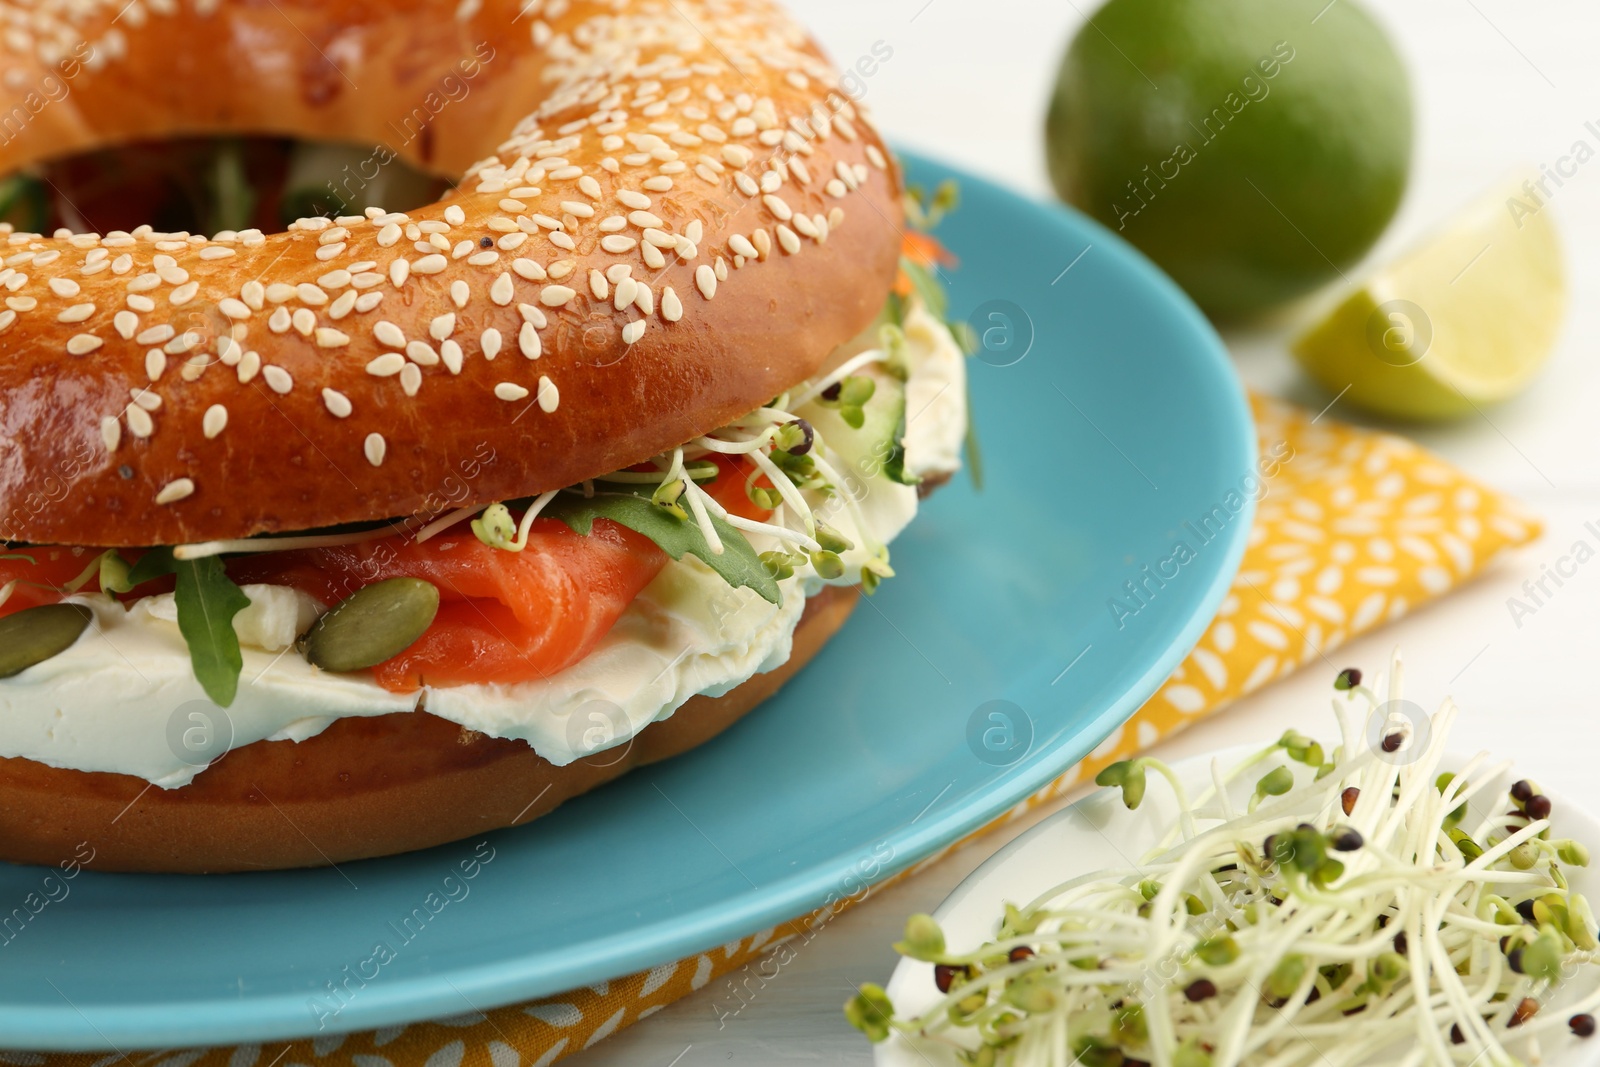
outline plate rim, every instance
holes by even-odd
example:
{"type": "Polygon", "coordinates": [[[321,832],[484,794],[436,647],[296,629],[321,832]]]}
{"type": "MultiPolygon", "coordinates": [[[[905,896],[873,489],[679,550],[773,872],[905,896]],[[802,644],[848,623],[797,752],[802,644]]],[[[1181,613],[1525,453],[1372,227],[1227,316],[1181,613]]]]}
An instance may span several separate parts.
{"type": "MultiPolygon", "coordinates": [[[[369,985],[320,1035],[359,1032],[502,1006],[575,989],[695,955],[814,910],[849,871],[855,873],[856,853],[842,850],[836,856],[745,894],[637,929],[586,942],[559,965],[547,958],[524,956],[471,964],[369,985]]],[[[1151,696],[1199,640],[1235,580],[1253,523],[1257,501],[1247,497],[1240,521],[1228,523],[1222,561],[1169,645],[1118,697],[1070,735],[1026,757],[986,789],[885,837],[895,855],[876,881],[891,879],[1027,800],[1083,758],[1151,696]]],[[[140,1005],[92,1006],[93,1019],[68,1003],[50,1007],[0,1003],[0,1031],[8,1045],[42,1051],[214,1045],[307,1037],[306,993],[279,993],[239,1000],[204,999],[140,1005]]],[[[1143,286],[1187,320],[1196,343],[1185,355],[1211,371],[1233,440],[1222,442],[1245,470],[1258,460],[1256,430],[1241,380],[1218,334],[1178,286],[1122,238],[1084,214],[1007,187],[929,153],[898,145],[894,150],[904,170],[935,170],[955,177],[964,189],[982,189],[986,196],[1020,201],[1038,213],[1043,225],[1087,233],[1130,267],[1143,286]]]]}

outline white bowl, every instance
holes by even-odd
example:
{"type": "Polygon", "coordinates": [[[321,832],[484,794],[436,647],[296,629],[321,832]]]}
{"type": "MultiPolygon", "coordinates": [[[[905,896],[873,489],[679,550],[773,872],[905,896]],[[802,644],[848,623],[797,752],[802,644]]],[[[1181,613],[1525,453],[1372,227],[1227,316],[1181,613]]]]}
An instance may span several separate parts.
{"type": "MultiPolygon", "coordinates": [[[[962,952],[993,938],[1005,902],[1020,904],[1071,878],[1106,868],[1130,868],[1161,839],[1178,818],[1179,808],[1166,781],[1151,772],[1145,797],[1139,809],[1131,812],[1122,804],[1120,790],[1102,789],[1047,818],[1000,849],[955,888],[934,913],[951,947],[962,952]]],[[[932,964],[902,958],[885,987],[901,1018],[921,1014],[942,998],[935,985],[932,964]]],[[[960,1067],[948,1044],[910,1038],[897,1032],[875,1047],[875,1067],[960,1067]]],[[[1542,1067],[1592,1067],[1600,1064],[1600,1036],[1582,1042],[1562,1031],[1544,1038],[1542,1067]]],[[[1558,836],[1574,838],[1592,847],[1600,864],[1600,821],[1546,789],[1553,801],[1553,816],[1558,836]]],[[[1172,767],[1191,795],[1209,785],[1214,758],[1226,769],[1260,746],[1242,746],[1178,762],[1172,767]]],[[[1600,906],[1600,877],[1593,866],[1584,869],[1564,868],[1572,888],[1600,906]]],[[[1554,1010],[1600,984],[1599,964],[1583,980],[1568,982],[1549,1010],[1554,1010]]],[[[1270,763],[1236,781],[1229,794],[1241,811],[1260,775],[1272,767],[1270,763]]],[[[1514,768],[1483,795],[1502,797],[1517,776],[1514,768]]],[[[1447,769],[1465,766],[1469,757],[1449,754],[1442,763],[1447,769]]]]}

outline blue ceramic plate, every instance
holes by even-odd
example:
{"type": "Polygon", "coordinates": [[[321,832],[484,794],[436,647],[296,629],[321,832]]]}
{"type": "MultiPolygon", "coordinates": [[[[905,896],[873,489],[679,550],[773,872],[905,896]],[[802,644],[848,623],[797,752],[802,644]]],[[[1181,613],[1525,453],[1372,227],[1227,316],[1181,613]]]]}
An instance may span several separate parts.
{"type": "Polygon", "coordinates": [[[912,182],[960,178],[964,204],[938,231],[962,262],[950,275],[952,311],[973,321],[986,342],[970,376],[988,483],[980,494],[964,476],[939,493],[894,548],[898,573],[784,692],[709,745],[580,799],[528,827],[426,852],[326,870],[201,878],[84,873],[48,898],[42,869],[0,868],[5,966],[0,967],[0,1043],[43,1049],[128,1048],[257,1040],[380,1026],[497,1005],[629,973],[748,935],[907,866],[990,820],[1073,764],[1137,708],[1198,638],[1226,590],[1241,557],[1251,513],[1233,514],[1203,546],[1187,529],[1252,474],[1256,451],[1248,410],[1223,348],[1204,320],[1166,278],[1109,232],[1074,214],[1037,204],[925,160],[908,160],[912,182]],[[473,855],[493,856],[438,914],[416,909],[473,855]],[[372,980],[338,1002],[325,989],[366,965],[380,941],[394,949],[372,980]],[[1198,549],[1187,563],[1170,562],[1180,537],[1198,549]],[[1128,582],[1145,582],[1142,603],[1126,595],[1128,582]]]}

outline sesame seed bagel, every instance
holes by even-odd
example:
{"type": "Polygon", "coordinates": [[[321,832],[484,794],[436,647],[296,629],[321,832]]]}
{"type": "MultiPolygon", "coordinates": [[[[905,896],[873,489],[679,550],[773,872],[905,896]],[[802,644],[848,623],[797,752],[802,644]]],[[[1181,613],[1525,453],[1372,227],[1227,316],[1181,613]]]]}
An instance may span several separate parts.
{"type": "Polygon", "coordinates": [[[740,416],[817,371],[834,348],[866,327],[883,305],[895,275],[900,223],[897,176],[878,139],[810,38],[763,0],[173,0],[0,1],[8,47],[0,79],[0,171],[131,140],[199,134],[266,133],[377,144],[373,167],[396,156],[460,183],[445,200],[414,211],[299,220],[287,232],[35,234],[0,232],[0,540],[116,546],[175,544],[417,514],[545,492],[636,463],[740,416]]]}
{"type": "Polygon", "coordinates": [[[634,768],[668,758],[709,741],[769,697],[813,657],[847,619],[858,599],[851,587],[828,587],[807,601],[788,662],[717,697],[694,696],[671,717],[646,727],[625,747],[609,749],[563,767],[554,767],[521,741],[492,738],[423,712],[344,718],[304,741],[259,741],[228,753],[181,790],[154,789],[137,777],[54,768],[23,758],[0,758],[0,860],[53,865],[93,849],[93,870],[209,873],[316,866],[415,850],[530,821],[634,768]]]}

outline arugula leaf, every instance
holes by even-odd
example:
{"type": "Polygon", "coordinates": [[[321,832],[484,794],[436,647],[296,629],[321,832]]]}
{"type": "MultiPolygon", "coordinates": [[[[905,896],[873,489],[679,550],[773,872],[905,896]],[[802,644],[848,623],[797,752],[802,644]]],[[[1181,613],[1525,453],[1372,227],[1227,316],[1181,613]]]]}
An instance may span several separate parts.
{"type": "Polygon", "coordinates": [[[226,574],[222,560],[214,556],[196,560],[180,561],[175,564],[177,579],[175,594],[178,626],[187,644],[195,676],[213,702],[225,708],[235,699],[243,663],[239,643],[232,624],[234,616],[250,605],[250,600],[226,574]]]}
{"type": "Polygon", "coordinates": [[[546,517],[559,519],[580,535],[590,535],[595,518],[606,518],[649,538],[674,559],[681,559],[685,553],[698,557],[734,588],[749,587],[771,604],[781,603],[781,594],[777,581],[769,573],[745,536],[720,518],[711,515],[711,523],[722,541],[724,550],[720,556],[712,552],[696,522],[675,517],[643,496],[627,493],[601,493],[587,499],[577,494],[564,493],[553,500],[541,514],[546,517]]]}
{"type": "Polygon", "coordinates": [[[969,391],[967,401],[967,430],[964,442],[964,452],[968,474],[976,491],[982,492],[984,488],[984,469],[981,449],[971,404],[969,391]]]}
{"type": "Polygon", "coordinates": [[[921,265],[904,255],[901,259],[901,269],[905,272],[915,291],[931,314],[942,322],[946,320],[948,312],[948,302],[942,286],[933,274],[921,265]]]}
{"type": "Polygon", "coordinates": [[[147,550],[129,571],[126,582],[130,589],[149,581],[176,573],[177,563],[171,547],[160,547],[147,550]]]}

